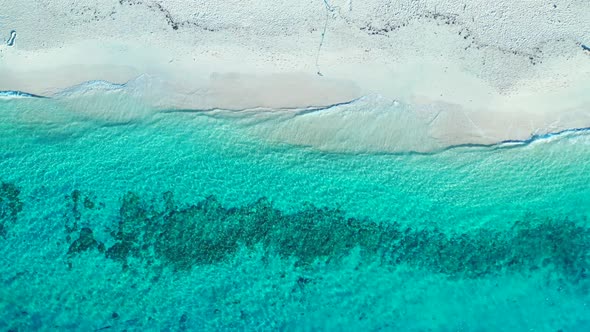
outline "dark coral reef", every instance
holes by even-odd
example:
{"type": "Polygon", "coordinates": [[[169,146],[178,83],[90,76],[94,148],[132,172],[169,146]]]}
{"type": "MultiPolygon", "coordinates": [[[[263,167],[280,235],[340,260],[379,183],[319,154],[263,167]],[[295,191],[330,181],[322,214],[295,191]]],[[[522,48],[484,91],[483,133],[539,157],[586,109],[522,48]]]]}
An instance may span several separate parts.
{"type": "MultiPolygon", "coordinates": [[[[197,265],[214,264],[230,257],[241,247],[252,249],[261,248],[285,258],[294,258],[302,269],[318,261],[337,264],[354,249],[358,249],[363,258],[391,266],[405,264],[454,277],[475,278],[491,274],[514,271],[526,273],[541,268],[548,268],[559,273],[566,281],[577,282],[587,279],[590,265],[590,229],[579,223],[566,219],[541,219],[530,216],[513,223],[511,229],[501,231],[482,228],[476,231],[449,233],[433,228],[413,228],[396,222],[378,223],[368,220],[347,217],[344,211],[317,207],[305,203],[297,213],[285,213],[274,207],[268,199],[262,198],[254,203],[237,208],[225,208],[213,195],[196,204],[178,207],[171,192],[165,193],[158,205],[143,199],[137,193],[128,193],[120,201],[119,214],[111,232],[115,244],[108,248],[94,239],[91,228],[78,229],[70,224],[78,224],[81,195],[75,191],[70,198],[75,201],[66,227],[79,238],[70,244],[69,254],[95,248],[109,258],[121,262],[125,268],[130,258],[147,265],[162,264],[178,270],[188,270],[197,265]]],[[[91,205],[84,204],[86,210],[91,205]]]]}
{"type": "MultiPolygon", "coordinates": [[[[93,199],[76,190],[67,196],[64,226],[68,258],[91,250],[119,262],[127,269],[130,258],[146,266],[168,266],[178,271],[188,270],[197,265],[214,264],[232,257],[240,248],[259,249],[295,260],[298,267],[305,268],[317,262],[337,264],[354,250],[360,252],[362,259],[390,266],[404,264],[453,277],[474,278],[497,273],[514,272],[527,273],[545,267],[560,274],[561,278],[573,282],[588,281],[590,265],[590,230],[587,226],[587,220],[545,219],[529,216],[515,222],[510,229],[498,230],[483,228],[468,231],[444,232],[436,228],[417,228],[395,222],[377,223],[370,220],[347,217],[344,210],[321,208],[305,203],[297,213],[285,213],[278,209],[265,197],[251,204],[236,208],[225,208],[213,195],[195,204],[177,204],[171,191],[164,193],[159,202],[143,200],[138,194],[130,192],[121,198],[118,216],[111,226],[93,223],[89,211],[104,208],[104,203],[96,204],[93,199]],[[95,238],[97,228],[104,232],[105,227],[112,238],[100,241],[95,238]]],[[[16,223],[23,208],[18,187],[13,184],[0,182],[0,236],[5,237],[10,227],[16,223]]]]}
{"type": "Polygon", "coordinates": [[[0,237],[5,237],[7,233],[7,229],[15,223],[17,219],[18,214],[22,211],[23,205],[22,201],[19,197],[20,191],[14,184],[2,182],[0,180],[0,237]]]}

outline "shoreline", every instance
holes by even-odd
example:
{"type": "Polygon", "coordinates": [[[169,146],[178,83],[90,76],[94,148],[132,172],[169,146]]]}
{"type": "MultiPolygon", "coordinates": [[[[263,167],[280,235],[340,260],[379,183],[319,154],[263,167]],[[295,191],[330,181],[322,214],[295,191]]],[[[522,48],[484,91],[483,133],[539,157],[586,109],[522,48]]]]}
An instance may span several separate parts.
{"type": "MultiPolygon", "coordinates": [[[[112,85],[114,90],[84,90],[84,83],[76,87],[72,94],[64,93],[49,97],[31,94],[20,91],[0,91],[0,103],[4,101],[28,99],[48,100],[66,108],[73,115],[83,115],[90,121],[97,120],[101,123],[119,124],[134,121],[148,120],[152,117],[161,114],[188,113],[202,114],[203,113],[243,122],[247,126],[254,119],[270,120],[267,127],[264,121],[254,126],[250,133],[268,141],[276,143],[285,143],[310,147],[319,151],[331,153],[370,153],[430,155],[461,148],[485,148],[500,149],[527,145],[546,140],[590,132],[590,127],[567,128],[555,130],[549,128],[545,131],[532,133],[528,136],[498,140],[483,141],[480,137],[471,137],[471,141],[463,141],[463,137],[447,142],[433,141],[425,141],[424,133],[413,133],[406,135],[409,141],[385,144],[374,141],[356,141],[353,145],[343,144],[330,144],[329,134],[321,138],[325,141],[320,143],[317,137],[302,137],[298,137],[287,131],[277,137],[277,132],[281,131],[287,126],[294,124],[294,119],[308,115],[321,117],[326,113],[346,114],[346,107],[362,107],[365,100],[380,100],[382,96],[364,96],[345,102],[322,106],[312,105],[305,108],[293,108],[271,109],[262,107],[239,109],[224,109],[220,108],[204,109],[159,109],[143,105],[138,107],[128,114],[113,114],[97,112],[79,112],[93,105],[93,98],[108,100],[108,93],[114,91],[123,94],[125,102],[127,97],[126,84],[113,84],[103,81],[89,82],[88,86],[106,84],[112,85]]],[[[359,133],[351,130],[345,135],[353,140],[358,139],[359,133]]],[[[55,122],[51,114],[44,114],[44,122],[55,122]]],[[[400,107],[399,101],[391,101],[392,105],[400,107]]],[[[408,129],[403,127],[407,122],[395,128],[401,130],[408,129]]],[[[373,131],[377,137],[384,132],[373,131]]],[[[59,121],[64,121],[58,114],[59,121]]],[[[320,128],[323,122],[318,122],[320,128]]],[[[430,130],[437,128],[433,125],[430,130]]],[[[115,97],[114,101],[121,100],[115,97]]],[[[299,131],[298,126],[294,131],[299,131]]],[[[133,102],[138,100],[129,99],[133,102]]]]}
{"type": "MultiPolygon", "coordinates": [[[[47,97],[67,92],[90,99],[91,92],[74,90],[89,81],[104,81],[123,85],[121,92],[150,109],[205,109],[236,110],[255,109],[279,113],[346,103],[363,97],[367,101],[323,112],[294,116],[268,127],[255,128],[254,133],[268,140],[310,146],[323,151],[428,151],[461,144],[487,145],[509,140],[525,140],[536,135],[590,126],[590,54],[580,46],[590,29],[579,27],[585,15],[576,9],[577,4],[564,9],[517,2],[502,9],[503,21],[488,15],[489,3],[466,7],[454,0],[434,9],[429,7],[401,8],[396,14],[381,12],[375,3],[369,2],[349,7],[336,3],[298,4],[285,13],[265,2],[253,4],[253,11],[228,12],[224,6],[212,3],[206,9],[217,13],[214,20],[198,20],[184,15],[198,9],[156,0],[160,9],[169,9],[165,21],[159,11],[140,2],[135,6],[102,5],[94,11],[109,14],[90,20],[75,13],[57,14],[64,10],[58,2],[48,11],[36,4],[7,6],[5,25],[18,34],[12,46],[0,45],[0,90],[16,90],[47,97]],[[52,24],[43,28],[22,13],[26,10],[48,19],[52,24]],[[538,22],[510,15],[520,9],[537,13],[538,22]],[[552,21],[561,16],[564,23],[557,29],[552,21]],[[73,26],[72,30],[62,31],[59,26],[73,26]],[[154,20],[149,26],[142,23],[145,19],[154,20]]],[[[82,102],[72,102],[72,107],[89,116],[97,113],[82,102]]]]}

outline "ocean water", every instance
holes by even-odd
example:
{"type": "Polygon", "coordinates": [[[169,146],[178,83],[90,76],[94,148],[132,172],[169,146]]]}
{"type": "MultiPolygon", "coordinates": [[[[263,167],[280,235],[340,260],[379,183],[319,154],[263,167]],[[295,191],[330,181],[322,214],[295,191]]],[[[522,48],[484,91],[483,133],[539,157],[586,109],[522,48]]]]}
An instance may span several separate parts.
{"type": "Polygon", "coordinates": [[[106,330],[119,331],[579,331],[590,330],[590,136],[582,130],[519,144],[445,149],[431,153],[328,153],[260,138],[257,125],[281,124],[281,117],[215,112],[176,112],[152,110],[106,92],[102,98],[82,101],[30,98],[0,99],[0,331],[106,330]]]}

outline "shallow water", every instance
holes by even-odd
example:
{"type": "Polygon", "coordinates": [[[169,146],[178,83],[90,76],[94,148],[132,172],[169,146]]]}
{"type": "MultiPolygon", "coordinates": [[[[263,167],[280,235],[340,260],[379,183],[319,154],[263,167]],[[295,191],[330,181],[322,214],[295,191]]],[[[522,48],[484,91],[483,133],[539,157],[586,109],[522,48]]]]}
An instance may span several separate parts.
{"type": "MultiPolygon", "coordinates": [[[[216,112],[137,112],[143,107],[127,103],[74,105],[48,99],[25,98],[0,101],[0,285],[0,330],[99,330],[265,330],[316,331],[320,330],[489,331],[576,331],[589,329],[590,267],[590,136],[580,131],[516,146],[456,148],[432,154],[324,153],[302,146],[271,143],[257,136],[258,122],[244,116],[229,116],[216,112]],[[116,117],[97,116],[116,113],[116,117]]],[[[281,117],[261,120],[280,123],[281,117]]]]}

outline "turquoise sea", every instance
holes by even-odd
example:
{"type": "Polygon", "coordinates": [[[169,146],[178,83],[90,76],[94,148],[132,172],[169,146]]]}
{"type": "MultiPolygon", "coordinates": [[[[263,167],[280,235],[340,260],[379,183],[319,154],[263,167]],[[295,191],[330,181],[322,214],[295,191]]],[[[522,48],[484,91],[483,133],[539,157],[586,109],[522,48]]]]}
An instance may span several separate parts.
{"type": "MultiPolygon", "coordinates": [[[[111,104],[72,102],[57,99],[23,98],[0,100],[0,331],[380,331],[590,331],[590,136],[584,131],[576,131],[516,144],[451,148],[431,153],[326,153],[307,147],[270,142],[255,135],[258,122],[246,120],[249,115],[230,115],[219,112],[151,112],[138,118],[122,116],[140,107],[115,98],[111,104]],[[122,115],[116,122],[96,115],[108,113],[122,115]]],[[[268,116],[263,121],[283,121],[268,116]]]]}

